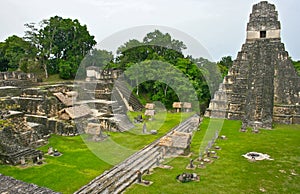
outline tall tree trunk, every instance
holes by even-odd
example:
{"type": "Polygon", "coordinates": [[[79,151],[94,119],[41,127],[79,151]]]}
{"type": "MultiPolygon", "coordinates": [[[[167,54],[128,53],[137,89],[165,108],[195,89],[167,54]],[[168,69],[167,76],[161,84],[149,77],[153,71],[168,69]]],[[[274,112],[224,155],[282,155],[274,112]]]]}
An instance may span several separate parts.
{"type": "Polygon", "coordinates": [[[138,97],[139,93],[139,86],[138,79],[136,79],[136,84],[137,84],[136,88],[137,86],[136,94],[138,97]]]}
{"type": "Polygon", "coordinates": [[[43,66],[45,73],[46,80],[48,77],[47,67],[46,63],[43,63],[43,66]]]}
{"type": "Polygon", "coordinates": [[[166,87],[164,89],[164,94],[166,98],[168,86],[166,83],[166,87]]]}

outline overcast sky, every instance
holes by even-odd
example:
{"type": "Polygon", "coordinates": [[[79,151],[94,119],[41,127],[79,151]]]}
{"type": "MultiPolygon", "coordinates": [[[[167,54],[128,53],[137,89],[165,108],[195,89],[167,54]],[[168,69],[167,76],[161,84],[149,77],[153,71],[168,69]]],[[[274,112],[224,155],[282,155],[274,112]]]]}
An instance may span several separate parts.
{"type": "MultiPolygon", "coordinates": [[[[198,46],[193,45],[193,40],[207,49],[211,56],[211,60],[215,61],[219,60],[223,56],[231,55],[235,59],[238,52],[245,41],[246,31],[246,26],[252,9],[252,5],[260,1],[254,0],[151,0],[0,0],[0,5],[1,9],[0,16],[0,41],[4,41],[9,36],[15,34],[19,36],[24,36],[24,24],[32,22],[38,23],[43,19],[48,19],[52,16],[58,15],[67,18],[78,19],[81,24],[86,24],[90,33],[95,36],[96,41],[105,48],[110,48],[102,45],[109,43],[114,44],[121,44],[139,32],[146,33],[142,30],[154,28],[153,30],[158,26],[165,26],[164,31],[170,30],[174,37],[184,39],[188,42],[187,45],[194,49],[198,46]],[[110,40],[115,39],[114,43],[110,40]]],[[[282,40],[285,44],[286,49],[294,60],[300,60],[300,27],[299,22],[300,14],[299,10],[300,6],[300,0],[273,0],[268,2],[275,4],[278,11],[282,29],[282,40]]],[[[144,34],[136,38],[141,38],[144,34]]],[[[190,53],[195,54],[192,50],[190,53]]]]}

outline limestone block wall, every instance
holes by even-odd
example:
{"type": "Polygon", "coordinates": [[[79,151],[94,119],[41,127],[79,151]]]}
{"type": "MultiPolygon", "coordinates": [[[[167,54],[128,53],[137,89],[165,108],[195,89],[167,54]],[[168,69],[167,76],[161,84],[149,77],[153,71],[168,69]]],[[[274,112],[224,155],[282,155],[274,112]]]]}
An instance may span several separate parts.
{"type": "Polygon", "coordinates": [[[14,97],[12,98],[15,102],[15,103],[19,105],[19,106],[18,110],[21,111],[25,112],[26,114],[45,115],[50,117],[58,115],[57,114],[57,112],[63,108],[64,108],[64,105],[58,101],[55,97],[49,97],[44,99],[42,98],[22,97],[14,97]]]}
{"type": "Polygon", "coordinates": [[[34,74],[32,73],[15,72],[0,72],[0,80],[8,80],[12,79],[19,80],[25,80],[36,81],[36,78],[34,74]]]}
{"type": "Polygon", "coordinates": [[[278,18],[278,14],[273,5],[263,1],[253,6],[253,8],[247,28],[247,37],[246,41],[242,46],[242,48],[227,75],[212,99],[205,115],[212,117],[222,117],[222,118],[243,120],[243,123],[251,127],[255,124],[260,123],[259,127],[272,128],[272,122],[289,123],[300,123],[298,107],[300,103],[300,78],[297,73],[280,38],[280,31],[281,27],[278,18]]]}
{"type": "Polygon", "coordinates": [[[273,111],[273,118],[274,122],[288,124],[300,124],[300,105],[275,105],[273,111]]]}

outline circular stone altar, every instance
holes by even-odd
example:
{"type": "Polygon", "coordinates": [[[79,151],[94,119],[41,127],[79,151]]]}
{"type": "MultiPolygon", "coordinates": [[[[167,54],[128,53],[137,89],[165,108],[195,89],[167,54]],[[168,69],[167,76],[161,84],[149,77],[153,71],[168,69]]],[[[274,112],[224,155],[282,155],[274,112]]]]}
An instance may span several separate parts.
{"type": "Polygon", "coordinates": [[[272,160],[274,159],[271,159],[269,155],[267,154],[260,153],[256,152],[249,152],[243,155],[242,156],[250,160],[272,160]]]}

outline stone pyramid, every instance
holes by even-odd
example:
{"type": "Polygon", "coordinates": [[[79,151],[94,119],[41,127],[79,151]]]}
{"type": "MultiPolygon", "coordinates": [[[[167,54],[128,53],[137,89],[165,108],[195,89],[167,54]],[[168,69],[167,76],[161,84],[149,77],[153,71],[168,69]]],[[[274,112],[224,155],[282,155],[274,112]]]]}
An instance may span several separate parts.
{"type": "Polygon", "coordinates": [[[291,124],[296,123],[300,124],[300,77],[298,76],[281,39],[280,34],[281,28],[277,12],[274,5],[264,1],[254,5],[247,28],[247,39],[227,75],[215,93],[204,116],[215,118],[223,118],[243,121],[243,126],[267,128],[272,128],[273,122],[291,124]]]}

